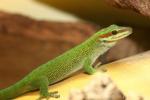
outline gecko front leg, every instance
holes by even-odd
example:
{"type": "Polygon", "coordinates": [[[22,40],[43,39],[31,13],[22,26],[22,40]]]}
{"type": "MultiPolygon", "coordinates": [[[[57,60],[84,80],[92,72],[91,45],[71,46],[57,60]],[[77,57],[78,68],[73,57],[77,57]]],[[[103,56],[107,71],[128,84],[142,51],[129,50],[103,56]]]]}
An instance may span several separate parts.
{"type": "Polygon", "coordinates": [[[93,67],[96,68],[100,67],[102,63],[100,62],[99,62],[93,67]]]}
{"type": "Polygon", "coordinates": [[[96,71],[97,70],[93,68],[91,59],[87,58],[86,58],[84,62],[83,69],[87,74],[94,74],[96,71]]]}
{"type": "MultiPolygon", "coordinates": [[[[99,62],[93,67],[96,68],[97,68],[101,66],[102,64],[103,63],[99,62]]],[[[103,72],[107,72],[107,69],[105,68],[101,68],[99,69],[103,72]]]]}

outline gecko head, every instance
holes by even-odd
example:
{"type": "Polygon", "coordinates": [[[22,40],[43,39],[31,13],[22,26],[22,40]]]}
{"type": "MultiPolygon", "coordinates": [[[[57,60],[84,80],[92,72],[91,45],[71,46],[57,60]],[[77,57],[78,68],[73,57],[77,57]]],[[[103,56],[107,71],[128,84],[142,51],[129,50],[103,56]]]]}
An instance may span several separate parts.
{"type": "Polygon", "coordinates": [[[117,41],[128,36],[132,33],[132,28],[128,27],[123,27],[115,25],[112,25],[108,27],[103,29],[98,32],[97,32],[100,42],[107,43],[112,43],[117,41]]]}

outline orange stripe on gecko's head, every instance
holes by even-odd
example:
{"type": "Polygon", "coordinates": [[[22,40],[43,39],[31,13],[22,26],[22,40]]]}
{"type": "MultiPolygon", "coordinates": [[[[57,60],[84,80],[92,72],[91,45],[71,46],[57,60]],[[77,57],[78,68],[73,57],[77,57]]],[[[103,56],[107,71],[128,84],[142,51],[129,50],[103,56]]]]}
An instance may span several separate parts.
{"type": "Polygon", "coordinates": [[[113,31],[105,34],[102,34],[98,37],[102,38],[106,38],[110,36],[115,35],[118,33],[117,31],[113,31]]]}
{"type": "Polygon", "coordinates": [[[99,37],[102,38],[106,38],[113,35],[112,34],[111,32],[109,33],[100,35],[99,37]]]}

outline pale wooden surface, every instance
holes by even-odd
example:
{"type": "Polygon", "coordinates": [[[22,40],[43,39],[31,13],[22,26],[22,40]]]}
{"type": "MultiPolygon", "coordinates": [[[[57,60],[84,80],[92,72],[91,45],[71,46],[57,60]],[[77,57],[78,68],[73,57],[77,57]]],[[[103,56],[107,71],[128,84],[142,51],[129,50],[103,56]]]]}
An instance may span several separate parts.
{"type": "Polygon", "coordinates": [[[115,62],[110,64],[105,65],[106,69],[108,69],[107,75],[108,73],[110,77],[111,77],[121,90],[125,92],[125,93],[134,92],[138,93],[144,96],[145,98],[145,100],[150,100],[150,51],[131,57],[118,61],[115,62]]]}
{"type": "MultiPolygon", "coordinates": [[[[126,94],[133,92],[143,95],[145,98],[145,100],[150,100],[150,86],[149,88],[150,80],[150,58],[150,51],[148,52],[131,57],[121,60],[108,64],[102,66],[103,68],[104,66],[107,70],[106,74],[108,74],[122,91],[126,94]]],[[[59,83],[49,87],[49,91],[54,91],[58,90],[61,95],[61,98],[57,99],[50,99],[53,100],[67,100],[70,89],[75,88],[81,88],[85,86],[91,79],[93,77],[96,75],[98,75],[103,74],[98,72],[96,74],[92,75],[88,75],[81,73],[63,81],[59,83]]],[[[34,93],[29,93],[16,99],[17,100],[34,100],[39,96],[38,92],[32,92],[34,93]]]]}

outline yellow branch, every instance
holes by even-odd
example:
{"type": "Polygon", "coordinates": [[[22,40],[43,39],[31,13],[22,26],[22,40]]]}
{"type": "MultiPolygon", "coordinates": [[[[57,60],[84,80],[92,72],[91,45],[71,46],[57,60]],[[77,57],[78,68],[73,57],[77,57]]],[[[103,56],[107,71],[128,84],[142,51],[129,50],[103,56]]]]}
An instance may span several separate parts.
{"type": "MultiPolygon", "coordinates": [[[[150,51],[142,54],[141,54],[131,57],[121,60],[108,64],[102,66],[103,68],[104,66],[107,70],[106,74],[110,75],[110,76],[122,91],[125,93],[133,92],[141,94],[143,97],[144,95],[145,100],[150,100],[150,51]]],[[[87,75],[83,73],[79,73],[79,74],[73,76],[65,80],[54,85],[49,87],[49,91],[56,91],[58,90],[61,97],[58,99],[49,99],[52,100],[67,100],[70,89],[75,88],[81,88],[85,86],[93,77],[93,76],[103,74],[101,73],[97,73],[93,75],[87,75]]],[[[39,96],[39,92],[30,92],[32,93],[28,93],[22,96],[17,98],[16,100],[34,100],[38,98],[39,96]]]]}

